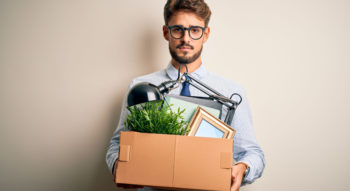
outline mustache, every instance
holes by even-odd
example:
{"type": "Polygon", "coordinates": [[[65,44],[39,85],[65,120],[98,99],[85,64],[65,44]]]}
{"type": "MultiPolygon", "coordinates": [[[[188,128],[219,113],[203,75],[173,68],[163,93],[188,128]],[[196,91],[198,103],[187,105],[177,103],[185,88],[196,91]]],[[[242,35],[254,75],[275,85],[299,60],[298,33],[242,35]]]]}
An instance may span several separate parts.
{"type": "Polygon", "coordinates": [[[188,48],[194,49],[194,47],[189,44],[187,44],[183,42],[184,43],[182,43],[175,47],[178,49],[179,49],[186,46],[186,47],[190,47],[188,48]]]}

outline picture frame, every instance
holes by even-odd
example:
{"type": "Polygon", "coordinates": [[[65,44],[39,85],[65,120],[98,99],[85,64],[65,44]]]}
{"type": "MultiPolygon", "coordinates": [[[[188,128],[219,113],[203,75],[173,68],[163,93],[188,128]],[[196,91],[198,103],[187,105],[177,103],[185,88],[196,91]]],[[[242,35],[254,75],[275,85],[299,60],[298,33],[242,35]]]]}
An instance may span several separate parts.
{"type": "Polygon", "coordinates": [[[209,137],[216,138],[233,139],[235,132],[235,130],[228,125],[209,113],[205,110],[199,106],[198,107],[193,116],[189,124],[190,132],[186,135],[190,136],[209,137]]]}

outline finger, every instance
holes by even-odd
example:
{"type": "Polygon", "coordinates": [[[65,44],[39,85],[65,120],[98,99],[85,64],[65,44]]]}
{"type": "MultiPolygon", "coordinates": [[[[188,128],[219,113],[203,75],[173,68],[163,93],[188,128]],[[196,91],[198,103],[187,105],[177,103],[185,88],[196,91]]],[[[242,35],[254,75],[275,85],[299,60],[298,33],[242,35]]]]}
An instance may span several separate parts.
{"type": "Polygon", "coordinates": [[[231,180],[231,187],[230,191],[234,191],[234,186],[233,188],[235,178],[236,177],[232,175],[231,180]]]}
{"type": "Polygon", "coordinates": [[[130,189],[143,188],[143,186],[137,185],[123,184],[117,184],[117,186],[125,189],[130,189]]]}
{"type": "Polygon", "coordinates": [[[117,186],[122,188],[127,189],[132,188],[131,185],[125,184],[117,184],[117,186]]]}
{"type": "Polygon", "coordinates": [[[241,184],[242,178],[236,177],[233,179],[233,183],[231,187],[231,191],[239,191],[240,186],[241,184]]]}

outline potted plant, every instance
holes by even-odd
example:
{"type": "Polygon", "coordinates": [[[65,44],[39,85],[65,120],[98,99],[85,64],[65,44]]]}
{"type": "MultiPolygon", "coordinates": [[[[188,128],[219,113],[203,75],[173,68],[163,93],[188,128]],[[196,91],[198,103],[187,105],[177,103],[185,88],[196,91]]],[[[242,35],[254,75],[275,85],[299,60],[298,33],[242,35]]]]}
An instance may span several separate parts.
{"type": "Polygon", "coordinates": [[[125,124],[126,129],[139,132],[146,133],[168,134],[179,135],[185,135],[189,130],[188,123],[183,119],[182,114],[186,109],[180,110],[180,108],[176,111],[171,110],[171,105],[163,104],[163,101],[154,101],[152,102],[146,102],[146,103],[128,107],[130,113],[127,117],[125,124]]]}

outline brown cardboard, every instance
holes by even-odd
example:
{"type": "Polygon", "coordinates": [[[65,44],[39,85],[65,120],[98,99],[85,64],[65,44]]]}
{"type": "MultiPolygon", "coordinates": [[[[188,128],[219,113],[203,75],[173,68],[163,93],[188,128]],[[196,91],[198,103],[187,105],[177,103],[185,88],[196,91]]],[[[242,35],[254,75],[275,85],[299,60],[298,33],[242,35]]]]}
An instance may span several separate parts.
{"type": "Polygon", "coordinates": [[[223,139],[173,135],[142,133],[129,131],[127,132],[121,132],[120,147],[116,180],[117,183],[169,188],[201,190],[230,190],[231,178],[232,157],[233,139],[223,139]]]}

